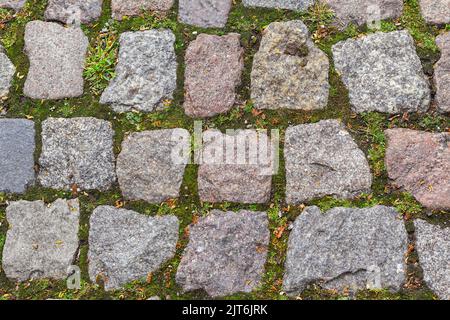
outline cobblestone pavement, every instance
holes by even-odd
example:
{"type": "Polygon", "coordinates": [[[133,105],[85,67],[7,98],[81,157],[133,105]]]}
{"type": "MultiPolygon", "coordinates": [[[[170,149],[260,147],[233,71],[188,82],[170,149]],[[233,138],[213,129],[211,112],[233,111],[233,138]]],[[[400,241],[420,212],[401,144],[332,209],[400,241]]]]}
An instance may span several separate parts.
{"type": "Polygon", "coordinates": [[[450,298],[450,31],[450,1],[360,1],[350,8],[347,1],[281,0],[162,0],[154,1],[0,0],[0,298],[103,298],[156,299],[228,297],[282,299],[297,298],[450,298]],[[80,286],[75,290],[65,287],[67,279],[80,286]]]}

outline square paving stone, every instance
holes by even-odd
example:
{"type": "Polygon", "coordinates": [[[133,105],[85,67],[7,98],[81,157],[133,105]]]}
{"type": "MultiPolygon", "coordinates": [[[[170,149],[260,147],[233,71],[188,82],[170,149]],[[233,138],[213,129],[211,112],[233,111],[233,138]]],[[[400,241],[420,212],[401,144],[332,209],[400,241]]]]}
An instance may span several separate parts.
{"type": "Polygon", "coordinates": [[[428,23],[437,24],[443,24],[450,23],[450,0],[419,0],[422,15],[428,23]]]}
{"type": "Polygon", "coordinates": [[[382,20],[395,19],[401,16],[403,12],[403,0],[326,0],[322,0],[323,3],[328,4],[335,14],[336,23],[339,29],[344,29],[351,23],[358,25],[363,25],[367,23],[371,23],[382,20]]]}
{"type": "Polygon", "coordinates": [[[311,283],[319,284],[324,289],[335,290],[341,293],[345,291],[355,293],[359,290],[371,289],[388,289],[397,291],[401,289],[406,279],[406,272],[405,255],[408,249],[408,237],[403,220],[394,207],[376,206],[371,208],[358,209],[348,208],[334,208],[324,213],[317,207],[307,207],[295,221],[289,237],[283,284],[283,290],[290,296],[294,297],[301,294],[311,283]]]}
{"type": "Polygon", "coordinates": [[[35,141],[35,130],[33,121],[21,119],[0,119],[0,192],[24,193],[27,187],[34,183],[35,179],[34,163],[35,141]]]}
{"type": "Polygon", "coordinates": [[[171,30],[147,30],[149,31],[127,32],[120,35],[120,46],[118,62],[116,69],[116,77],[112,79],[108,87],[101,96],[100,103],[104,104],[108,104],[117,112],[125,112],[135,110],[143,112],[150,112],[154,110],[163,108],[166,101],[173,99],[173,93],[176,88],[177,74],[177,62],[174,47],[175,37],[171,30]]]}
{"type": "Polygon", "coordinates": [[[402,187],[409,192],[423,205],[431,209],[450,209],[450,133],[434,133],[424,132],[406,129],[390,129],[385,131],[387,138],[387,144],[385,160],[388,175],[398,187],[402,187]]]}
{"type": "Polygon", "coordinates": [[[325,53],[315,46],[303,21],[295,20],[293,21],[271,23],[264,31],[259,50],[255,55],[251,75],[251,96],[257,109],[297,109],[310,111],[325,108],[328,102],[329,90],[329,60],[325,53]]]}
{"type": "Polygon", "coordinates": [[[228,19],[228,15],[232,5],[232,0],[179,0],[179,18],[180,22],[187,24],[205,28],[224,28],[228,19]]]}
{"type": "Polygon", "coordinates": [[[288,128],[286,132],[285,145],[286,189],[286,201],[291,204],[297,204],[317,198],[328,196],[334,196],[340,198],[350,198],[365,192],[370,192],[372,177],[367,159],[362,151],[342,124],[335,120],[323,120],[318,123],[301,125],[288,128]]]}
{"type": "Polygon", "coordinates": [[[203,156],[198,172],[198,189],[200,200],[206,202],[218,203],[223,202],[246,203],[246,204],[257,203],[267,203],[270,199],[274,159],[273,156],[274,150],[267,135],[264,134],[267,141],[262,140],[262,135],[258,135],[257,130],[241,130],[232,135],[230,134],[223,134],[216,130],[210,130],[203,133],[205,137],[212,137],[206,142],[202,152],[203,156]],[[233,152],[227,158],[227,150],[224,144],[227,140],[229,141],[233,152]],[[260,150],[262,146],[266,147],[267,152],[260,150]],[[255,157],[252,150],[256,150],[257,152],[255,157]],[[223,156],[216,157],[219,153],[223,156]],[[245,147],[240,149],[240,145],[245,147]],[[248,143],[247,147],[244,143],[248,143]]]}
{"type": "Polygon", "coordinates": [[[179,220],[174,216],[164,216],[152,217],[143,215],[133,211],[107,206],[101,206],[96,208],[90,218],[89,245],[88,259],[89,263],[89,275],[92,282],[102,279],[107,290],[117,289],[129,282],[144,279],[151,273],[155,271],[165,262],[175,255],[179,232],[179,220]]]}
{"type": "Polygon", "coordinates": [[[450,32],[446,32],[436,37],[436,42],[441,52],[441,58],[437,63],[434,68],[434,78],[436,86],[436,98],[438,110],[443,113],[450,112],[450,32]]]}
{"type": "Polygon", "coordinates": [[[122,149],[117,159],[117,174],[120,187],[125,198],[132,200],[143,200],[152,203],[160,203],[169,199],[177,198],[179,195],[186,165],[189,159],[190,151],[190,139],[189,132],[184,129],[171,129],[169,130],[159,130],[134,133],[125,138],[122,144],[122,149]]]}
{"type": "Polygon", "coordinates": [[[68,275],[68,269],[74,262],[79,244],[78,236],[80,212],[78,199],[70,200],[57,199],[54,203],[48,205],[41,201],[28,202],[23,200],[10,203],[6,210],[6,216],[9,226],[6,237],[6,241],[3,249],[2,266],[6,275],[10,280],[23,281],[30,279],[50,278],[55,279],[65,279],[68,275]]]}
{"type": "Polygon", "coordinates": [[[181,285],[184,291],[203,289],[211,296],[220,297],[239,292],[250,292],[258,287],[261,283],[267,256],[270,235],[268,227],[268,221],[266,212],[252,212],[242,210],[236,213],[213,210],[208,216],[201,218],[189,227],[189,243],[182,257],[176,276],[177,283],[181,285]]]}
{"type": "Polygon", "coordinates": [[[17,11],[21,9],[25,5],[27,0],[0,0],[0,8],[7,8],[17,10],[17,11]]]}
{"type": "Polygon", "coordinates": [[[437,294],[440,299],[446,300],[450,300],[450,228],[444,228],[437,225],[433,225],[423,220],[414,220],[416,240],[415,247],[419,257],[419,263],[424,273],[424,279],[427,285],[437,294]]]}
{"type": "Polygon", "coordinates": [[[142,14],[145,11],[151,11],[162,12],[170,10],[174,4],[174,0],[112,0],[111,5],[113,19],[114,18],[121,20],[125,16],[134,16],[142,14]]]}
{"type": "Polygon", "coordinates": [[[335,66],[349,92],[350,102],[354,112],[359,113],[374,111],[393,114],[407,112],[427,112],[431,98],[428,78],[424,75],[421,62],[416,52],[415,43],[408,31],[403,30],[387,33],[379,32],[356,39],[351,39],[337,43],[332,48],[335,66]]]}
{"type": "Polygon", "coordinates": [[[241,82],[241,77],[244,66],[244,61],[243,59],[244,51],[240,44],[240,35],[234,33],[223,36],[200,34],[189,46],[187,50],[185,59],[186,63],[185,78],[185,94],[184,107],[186,114],[192,117],[211,117],[229,111],[234,105],[236,98],[236,88],[241,82]]]}
{"type": "Polygon", "coordinates": [[[81,96],[83,93],[83,72],[88,44],[88,39],[80,28],[71,27],[67,28],[52,22],[33,21],[26,24],[25,32],[25,51],[29,58],[30,62],[30,67],[23,91],[25,96],[35,99],[61,99],[81,96]]]}
{"type": "Polygon", "coordinates": [[[96,20],[101,16],[103,0],[49,0],[47,8],[45,12],[45,19],[50,20],[59,21],[63,23],[74,24],[84,23],[88,23],[92,22],[96,20]]]}
{"type": "Polygon", "coordinates": [[[314,0],[243,0],[244,6],[255,7],[277,8],[279,9],[300,10],[304,11],[308,9],[314,2],[314,0]]]}
{"type": "Polygon", "coordinates": [[[6,54],[2,45],[0,43],[0,101],[8,96],[9,92],[12,82],[16,69],[12,62],[11,61],[6,54]]]}
{"type": "Polygon", "coordinates": [[[60,118],[49,118],[42,123],[42,152],[39,160],[40,168],[38,179],[42,186],[57,189],[71,189],[75,186],[84,190],[94,189],[105,190],[109,189],[116,180],[113,147],[113,130],[110,122],[90,117],[66,119],[60,118]]]}

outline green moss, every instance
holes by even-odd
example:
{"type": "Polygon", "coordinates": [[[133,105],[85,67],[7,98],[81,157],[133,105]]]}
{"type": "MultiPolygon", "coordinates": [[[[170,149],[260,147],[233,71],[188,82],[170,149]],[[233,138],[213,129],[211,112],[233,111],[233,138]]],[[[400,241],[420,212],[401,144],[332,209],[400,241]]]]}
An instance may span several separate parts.
{"type": "MultiPolygon", "coordinates": [[[[339,200],[329,197],[314,200],[303,205],[317,205],[324,211],[336,206],[365,207],[380,204],[395,206],[411,226],[411,219],[422,218],[437,224],[447,224],[450,216],[449,212],[436,212],[430,217],[411,195],[391,189],[384,166],[385,139],[383,130],[393,126],[432,131],[446,131],[449,126],[449,117],[430,112],[425,115],[413,115],[393,117],[376,113],[357,115],[352,112],[347,91],[333,65],[331,47],[338,42],[368,31],[351,25],[341,33],[331,26],[333,15],[328,8],[318,5],[305,12],[248,8],[239,1],[233,6],[227,25],[222,29],[204,29],[177,23],[177,7],[165,15],[145,14],[118,22],[111,19],[110,0],[104,1],[103,14],[97,22],[82,27],[90,42],[90,49],[84,75],[86,79],[85,94],[78,98],[55,101],[39,101],[26,98],[21,93],[29,66],[28,57],[23,53],[25,23],[37,19],[42,20],[47,1],[29,0],[26,7],[11,20],[12,11],[0,10],[0,36],[9,56],[18,69],[9,99],[0,103],[0,108],[7,111],[7,117],[27,117],[35,121],[37,132],[36,161],[41,151],[40,131],[42,121],[49,117],[70,117],[91,116],[111,121],[116,134],[114,138],[114,152],[119,154],[124,136],[130,132],[166,128],[183,127],[193,132],[193,120],[185,115],[182,107],[184,92],[184,56],[187,46],[200,33],[223,35],[232,32],[241,33],[241,43],[245,51],[243,81],[238,90],[238,104],[227,113],[204,121],[204,128],[244,128],[250,125],[256,128],[280,129],[281,142],[287,126],[319,121],[323,119],[340,119],[369,158],[374,177],[372,192],[350,200],[339,200]],[[263,30],[273,21],[304,20],[318,46],[329,56],[331,64],[329,79],[331,87],[328,107],[323,110],[311,112],[282,110],[260,111],[254,109],[250,96],[250,76],[254,55],[258,50],[263,30]],[[125,31],[147,30],[152,28],[170,28],[176,36],[175,46],[178,59],[177,88],[172,101],[168,102],[165,110],[147,114],[131,112],[116,115],[109,107],[98,104],[98,96],[113,75],[116,61],[118,36],[125,31]]],[[[74,195],[68,192],[33,187],[24,195],[0,195],[0,253],[8,226],[5,216],[6,202],[21,199],[51,202],[59,198],[79,197],[81,205],[80,240],[80,253],[76,263],[82,270],[82,286],[80,290],[68,290],[64,281],[28,281],[17,286],[6,278],[4,272],[0,270],[0,299],[144,299],[157,294],[164,299],[208,298],[203,291],[183,293],[175,282],[175,273],[188,240],[187,228],[194,219],[205,215],[212,209],[237,211],[243,209],[268,211],[270,233],[271,237],[265,273],[260,287],[252,293],[231,295],[228,299],[287,299],[281,290],[289,231],[287,227],[300,215],[304,206],[288,206],[285,202],[285,180],[283,150],[283,143],[280,152],[280,170],[273,178],[272,200],[266,205],[243,205],[231,203],[211,204],[199,202],[197,182],[198,165],[187,165],[179,199],[155,206],[141,201],[124,201],[117,185],[108,192],[89,191],[74,195]],[[121,290],[105,292],[100,284],[90,283],[87,260],[88,250],[89,220],[92,211],[99,205],[121,206],[148,215],[175,214],[180,220],[180,236],[175,257],[143,281],[131,283],[121,290]]],[[[426,25],[420,16],[416,1],[405,1],[404,15],[397,21],[382,21],[382,31],[408,28],[416,41],[419,53],[429,74],[439,55],[434,44],[434,36],[441,30],[426,25]]],[[[337,294],[313,285],[300,296],[304,299],[432,299],[436,297],[420,282],[418,287],[397,293],[363,291],[354,296],[337,294]]],[[[420,269],[411,272],[420,279],[420,269]]],[[[415,262],[413,252],[410,259],[415,262]]]]}

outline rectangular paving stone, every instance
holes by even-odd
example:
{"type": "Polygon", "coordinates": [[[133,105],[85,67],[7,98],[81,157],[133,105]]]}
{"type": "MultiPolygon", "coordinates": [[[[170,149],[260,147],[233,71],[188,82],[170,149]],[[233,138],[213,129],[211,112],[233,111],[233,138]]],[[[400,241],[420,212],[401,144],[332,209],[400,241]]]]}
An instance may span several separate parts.
{"type": "Polygon", "coordinates": [[[34,163],[35,141],[35,130],[33,122],[25,119],[0,119],[0,192],[22,193],[25,192],[27,187],[33,184],[35,180],[34,163]]]}
{"type": "Polygon", "coordinates": [[[23,90],[25,96],[35,99],[61,99],[81,96],[83,93],[83,72],[88,44],[88,39],[80,28],[71,27],[67,28],[52,22],[33,21],[26,24],[25,32],[25,51],[29,58],[30,62],[30,66],[23,90]]]}
{"type": "Polygon", "coordinates": [[[424,206],[433,209],[441,209],[446,210],[450,209],[450,133],[433,133],[400,128],[386,130],[387,144],[385,160],[388,175],[398,187],[402,187],[409,192],[424,206]]]}
{"type": "Polygon", "coordinates": [[[63,23],[78,25],[80,23],[88,23],[92,22],[96,20],[101,16],[103,0],[49,0],[49,2],[45,12],[45,20],[59,21],[63,23]]]}
{"type": "Polygon", "coordinates": [[[403,12],[403,0],[326,0],[322,0],[322,2],[330,6],[335,15],[336,24],[340,29],[344,29],[351,23],[358,25],[369,24],[383,20],[391,19],[395,19],[401,16],[403,12]]]}
{"type": "Polygon", "coordinates": [[[113,18],[120,20],[125,16],[134,16],[139,15],[146,11],[151,11],[162,12],[170,10],[174,4],[174,0],[112,0],[111,4],[112,14],[113,18]]]}
{"type": "Polygon", "coordinates": [[[66,119],[62,118],[49,118],[42,123],[42,152],[39,160],[40,170],[38,180],[42,186],[49,188],[71,190],[75,186],[83,190],[97,189],[102,190],[108,190],[116,180],[113,146],[113,139],[114,133],[110,122],[94,118],[87,117],[66,119]]]}
{"type": "Polygon", "coordinates": [[[374,111],[393,114],[408,112],[425,112],[429,109],[431,97],[429,82],[423,71],[421,62],[416,52],[414,40],[407,30],[386,33],[378,32],[355,39],[349,39],[335,44],[332,49],[335,66],[349,92],[350,102],[354,112],[359,113],[374,111]]]}
{"type": "Polygon", "coordinates": [[[90,218],[89,243],[89,250],[88,254],[90,279],[94,284],[99,277],[103,280],[106,290],[118,289],[129,282],[144,279],[151,273],[155,271],[165,262],[175,255],[179,231],[179,221],[174,215],[151,217],[129,210],[106,206],[100,206],[95,209],[90,218]]]}
{"type": "Polygon", "coordinates": [[[228,15],[232,5],[232,0],[179,0],[179,18],[180,22],[191,25],[207,28],[224,28],[228,19],[228,15]]]}
{"type": "Polygon", "coordinates": [[[376,290],[386,289],[399,291],[406,280],[406,272],[405,255],[408,249],[408,236],[403,222],[395,208],[382,206],[361,209],[357,208],[334,208],[324,213],[316,206],[306,208],[294,222],[289,238],[283,283],[283,289],[289,296],[294,297],[299,295],[311,284],[317,284],[325,289],[337,291],[340,293],[347,292],[353,293],[370,288],[376,290]]]}
{"type": "Polygon", "coordinates": [[[206,202],[218,203],[223,202],[246,203],[266,203],[270,200],[273,168],[273,147],[269,139],[266,134],[267,141],[260,140],[256,130],[242,130],[232,135],[223,134],[219,131],[215,130],[204,131],[204,137],[211,136],[205,144],[203,150],[203,155],[198,172],[198,189],[200,200],[206,202]],[[223,143],[228,139],[230,143],[232,151],[227,159],[227,150],[223,143]],[[267,148],[267,152],[263,154],[259,147],[263,145],[267,148]],[[259,152],[254,155],[252,150],[259,152]],[[244,146],[247,140],[248,146],[244,146]],[[257,145],[261,141],[260,146],[257,145]]]}
{"type": "Polygon", "coordinates": [[[266,212],[254,212],[242,210],[236,213],[213,210],[208,216],[200,218],[198,222],[189,226],[189,243],[184,253],[177,271],[176,278],[177,283],[182,286],[184,291],[203,289],[212,297],[221,297],[240,292],[250,292],[260,285],[264,272],[270,236],[266,212]]]}
{"type": "Polygon", "coordinates": [[[0,8],[7,8],[17,10],[17,11],[21,9],[25,4],[27,0],[0,0],[0,8]]]}
{"type": "Polygon", "coordinates": [[[229,111],[234,105],[236,98],[236,88],[241,82],[241,76],[244,65],[243,57],[244,51],[240,44],[240,35],[232,33],[224,36],[220,36],[201,34],[189,46],[186,53],[185,61],[186,65],[185,76],[185,98],[183,106],[187,115],[194,117],[211,117],[215,115],[229,111]]]}
{"type": "Polygon", "coordinates": [[[100,99],[100,103],[112,105],[111,106],[115,112],[125,112],[135,110],[143,112],[150,112],[156,109],[163,109],[166,101],[173,99],[173,93],[176,88],[177,74],[177,60],[174,47],[175,40],[175,36],[172,31],[163,29],[159,30],[154,30],[131,32],[126,32],[120,35],[120,46],[118,62],[115,72],[116,76],[110,83],[103,93],[100,99]]]}
{"type": "Polygon", "coordinates": [[[436,86],[436,99],[438,110],[443,113],[450,112],[450,32],[446,32],[436,37],[436,42],[441,52],[441,57],[434,67],[434,79],[436,86]]]}
{"type": "Polygon", "coordinates": [[[57,199],[54,203],[48,205],[41,201],[28,202],[23,200],[10,203],[6,210],[6,217],[9,225],[3,250],[2,263],[3,270],[9,279],[15,281],[24,281],[30,279],[50,278],[55,279],[65,279],[68,275],[68,268],[73,264],[79,244],[78,236],[80,212],[78,199],[70,200],[57,199]]]}
{"type": "Polygon", "coordinates": [[[0,101],[8,96],[10,88],[12,84],[13,79],[16,69],[14,65],[11,61],[6,54],[4,48],[0,43],[0,101]]]}
{"type": "Polygon", "coordinates": [[[434,24],[443,24],[450,23],[450,0],[419,0],[422,15],[426,21],[426,22],[434,24]]]}
{"type": "Polygon", "coordinates": [[[371,191],[372,177],[369,165],[365,155],[342,124],[335,120],[324,120],[314,124],[307,124],[289,127],[286,132],[284,154],[285,152],[286,182],[286,202],[290,204],[299,204],[303,202],[327,196],[334,196],[338,198],[350,198],[362,193],[371,191]]]}
{"type": "Polygon", "coordinates": [[[314,2],[314,0],[243,0],[244,6],[255,7],[260,7],[273,8],[284,9],[304,11],[308,9],[314,2]]]}
{"type": "Polygon", "coordinates": [[[125,138],[122,144],[122,149],[117,159],[117,174],[120,187],[123,195],[126,199],[133,200],[143,200],[152,203],[160,203],[169,199],[177,198],[179,195],[186,165],[188,162],[190,154],[190,136],[188,131],[184,129],[169,129],[167,130],[161,130],[147,131],[131,134],[125,138]]]}

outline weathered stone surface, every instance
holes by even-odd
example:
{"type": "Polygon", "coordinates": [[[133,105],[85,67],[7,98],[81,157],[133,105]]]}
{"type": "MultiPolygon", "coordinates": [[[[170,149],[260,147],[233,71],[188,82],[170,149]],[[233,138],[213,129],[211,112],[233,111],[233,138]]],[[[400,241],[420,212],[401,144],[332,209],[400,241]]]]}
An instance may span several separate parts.
{"type": "Polygon", "coordinates": [[[65,200],[59,199],[47,206],[43,201],[28,202],[24,201],[13,202],[6,208],[6,214],[9,226],[3,251],[2,262],[3,269],[7,277],[12,280],[23,281],[30,279],[48,278],[63,279],[68,275],[68,268],[73,264],[79,244],[78,235],[80,213],[78,200],[65,200]]]}
{"type": "Polygon", "coordinates": [[[391,129],[385,131],[387,138],[387,147],[385,161],[389,178],[393,180],[396,185],[412,193],[417,200],[423,205],[432,209],[450,209],[450,133],[432,133],[417,131],[406,129],[391,129]]]}
{"type": "Polygon", "coordinates": [[[0,47],[0,101],[4,98],[8,96],[9,92],[16,69],[15,67],[4,51],[4,50],[1,44],[0,47]]]}
{"type": "Polygon", "coordinates": [[[225,27],[228,19],[228,15],[232,4],[232,0],[179,0],[179,21],[186,24],[207,28],[212,27],[220,28],[225,27]]]}
{"type": "Polygon", "coordinates": [[[112,17],[121,20],[125,16],[135,16],[140,14],[145,11],[153,11],[162,12],[170,10],[174,3],[174,0],[112,0],[111,6],[112,10],[112,17]]]}
{"type": "Polygon", "coordinates": [[[0,8],[8,8],[16,10],[16,11],[19,10],[25,5],[26,1],[27,0],[0,0],[0,8]]]}
{"type": "Polygon", "coordinates": [[[328,78],[329,72],[329,64],[328,57],[313,44],[306,26],[300,21],[291,21],[287,22],[273,22],[265,29],[259,51],[255,54],[251,76],[251,97],[258,109],[290,109],[313,110],[325,108],[328,102],[329,88],[328,78]]]}
{"type": "Polygon", "coordinates": [[[23,91],[25,96],[36,99],[59,99],[79,96],[83,94],[83,71],[88,43],[88,39],[80,28],[65,28],[56,23],[50,22],[33,21],[27,24],[25,30],[25,49],[30,61],[30,67],[23,91]]]}
{"type": "Polygon", "coordinates": [[[206,217],[200,218],[198,222],[190,226],[190,239],[179,266],[176,276],[177,283],[181,285],[184,291],[203,289],[211,296],[223,296],[238,292],[250,292],[260,284],[264,270],[269,242],[268,220],[265,212],[240,211],[237,213],[214,210],[206,217]]]}
{"type": "Polygon", "coordinates": [[[444,112],[450,112],[450,32],[446,32],[436,38],[436,42],[439,47],[441,51],[441,57],[435,66],[434,78],[437,90],[436,99],[439,111],[444,112]]]}
{"type": "Polygon", "coordinates": [[[34,122],[22,119],[0,119],[0,192],[23,193],[29,185],[33,184],[35,179],[34,164],[35,138],[34,122]]]}
{"type": "Polygon", "coordinates": [[[378,20],[394,19],[400,17],[403,11],[403,0],[329,0],[325,0],[322,2],[328,4],[335,14],[335,17],[338,27],[343,29],[351,23],[358,25],[370,24],[378,20]]]}
{"type": "Polygon", "coordinates": [[[110,122],[90,117],[66,119],[60,118],[49,118],[42,123],[42,152],[39,160],[40,168],[38,179],[42,186],[57,189],[72,189],[75,185],[83,190],[94,189],[106,190],[116,181],[113,147],[113,130],[110,122]]]}
{"type": "Polygon", "coordinates": [[[101,97],[100,102],[104,104],[111,104],[115,112],[124,112],[135,110],[146,112],[150,112],[157,108],[163,107],[165,100],[170,100],[173,96],[173,92],[176,88],[177,70],[177,63],[174,49],[175,35],[169,30],[148,30],[150,31],[128,32],[121,34],[120,41],[119,61],[116,68],[116,76],[111,82],[109,86],[103,93],[101,97]]]}
{"type": "Polygon", "coordinates": [[[420,5],[422,14],[425,19],[428,23],[439,24],[443,24],[450,23],[450,0],[420,0],[420,5]]]}
{"type": "Polygon", "coordinates": [[[274,8],[294,10],[305,10],[314,3],[314,0],[243,0],[244,6],[259,7],[274,8]]]}
{"type": "Polygon", "coordinates": [[[270,200],[272,177],[273,151],[267,134],[261,133],[259,136],[256,130],[240,130],[232,134],[223,134],[219,131],[215,130],[209,130],[204,133],[205,143],[202,153],[202,162],[199,168],[198,175],[198,189],[200,200],[206,202],[265,203],[270,200]],[[227,149],[234,152],[227,153],[227,149]],[[230,143],[228,149],[226,143],[230,143]],[[264,146],[267,152],[263,152],[264,146]],[[257,152],[253,154],[253,149],[257,152]]]}
{"type": "Polygon", "coordinates": [[[392,114],[406,112],[427,112],[430,102],[430,94],[429,83],[423,72],[420,60],[416,53],[413,39],[407,31],[397,31],[388,33],[377,32],[358,39],[351,39],[337,43],[332,48],[336,70],[341,74],[343,82],[349,90],[350,102],[354,111],[360,113],[371,111],[378,111],[392,114]]]}
{"type": "Polygon", "coordinates": [[[414,222],[416,233],[416,243],[415,247],[419,256],[419,262],[424,272],[424,279],[428,286],[438,295],[440,299],[450,300],[450,229],[432,225],[422,220],[417,220],[414,222]]]}
{"type": "Polygon", "coordinates": [[[125,198],[132,200],[144,200],[151,203],[159,203],[169,199],[178,197],[186,165],[189,159],[190,152],[190,143],[188,130],[183,129],[173,129],[169,130],[159,130],[134,133],[125,138],[122,144],[122,150],[117,159],[117,174],[120,187],[125,198]]]}
{"type": "Polygon", "coordinates": [[[370,192],[372,178],[369,165],[365,156],[343,125],[336,120],[325,120],[314,124],[308,124],[291,127],[286,130],[285,147],[286,185],[286,202],[296,204],[313,199],[331,195],[341,198],[349,198],[363,192],[370,192]]]}
{"type": "Polygon", "coordinates": [[[236,88],[241,82],[241,76],[244,65],[243,57],[244,51],[240,44],[240,35],[232,33],[224,36],[201,34],[189,46],[186,53],[185,88],[185,96],[184,107],[186,114],[192,117],[209,117],[226,112],[233,107],[236,97],[236,88]]]}
{"type": "Polygon", "coordinates": [[[101,16],[103,0],[49,0],[47,8],[45,12],[45,20],[54,20],[70,24],[84,23],[88,23],[97,20],[101,16]]]}
{"type": "Polygon", "coordinates": [[[150,217],[128,210],[107,206],[101,206],[96,208],[90,218],[89,249],[88,255],[89,263],[89,274],[91,281],[95,283],[98,277],[103,280],[107,290],[116,289],[129,282],[144,278],[150,273],[156,270],[165,262],[174,256],[179,232],[179,222],[175,216],[166,216],[150,217]]]}
{"type": "Polygon", "coordinates": [[[407,233],[402,220],[394,208],[379,206],[369,208],[360,209],[342,208],[335,208],[323,214],[318,207],[307,207],[294,223],[289,239],[283,286],[284,291],[291,296],[299,295],[310,283],[320,283],[323,288],[341,291],[348,289],[352,291],[369,288],[399,290],[405,279],[406,270],[404,260],[408,244],[407,233]]]}

